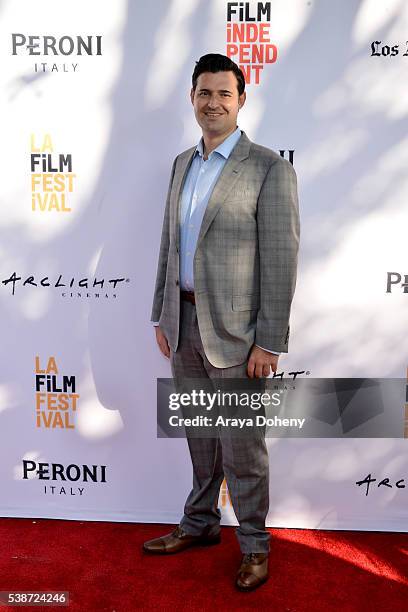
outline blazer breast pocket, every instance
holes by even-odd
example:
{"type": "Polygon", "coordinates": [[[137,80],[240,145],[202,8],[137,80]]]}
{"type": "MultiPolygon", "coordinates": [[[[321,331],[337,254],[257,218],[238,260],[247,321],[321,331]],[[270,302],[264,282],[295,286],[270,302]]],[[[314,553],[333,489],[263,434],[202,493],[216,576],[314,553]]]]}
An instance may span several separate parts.
{"type": "Polygon", "coordinates": [[[234,295],[232,298],[232,311],[244,311],[255,310],[259,309],[259,296],[256,294],[249,295],[234,295]]]}

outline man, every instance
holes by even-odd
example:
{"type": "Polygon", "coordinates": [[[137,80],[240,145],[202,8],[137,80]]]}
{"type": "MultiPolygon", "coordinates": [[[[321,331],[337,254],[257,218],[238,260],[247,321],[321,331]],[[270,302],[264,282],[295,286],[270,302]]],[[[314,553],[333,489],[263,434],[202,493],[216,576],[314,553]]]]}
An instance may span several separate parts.
{"type": "MultiPolygon", "coordinates": [[[[156,339],[162,353],[170,358],[173,376],[177,378],[263,378],[276,371],[280,352],[287,352],[290,308],[295,287],[299,230],[296,178],[292,165],[274,152],[251,142],[237,126],[237,116],[246,99],[244,75],[238,66],[226,56],[208,53],[197,62],[192,78],[191,101],[203,135],[198,145],[180,154],[173,163],[164,218],[151,321],[156,322],[156,339]]],[[[144,543],[145,552],[166,554],[180,552],[192,546],[217,544],[220,540],[220,512],[217,507],[220,486],[225,476],[238,523],[237,536],[243,556],[235,584],[241,590],[253,590],[268,579],[269,536],[264,526],[269,504],[268,455],[264,437],[227,438],[187,438],[193,466],[193,487],[187,499],[181,524],[170,534],[144,543]]]]}

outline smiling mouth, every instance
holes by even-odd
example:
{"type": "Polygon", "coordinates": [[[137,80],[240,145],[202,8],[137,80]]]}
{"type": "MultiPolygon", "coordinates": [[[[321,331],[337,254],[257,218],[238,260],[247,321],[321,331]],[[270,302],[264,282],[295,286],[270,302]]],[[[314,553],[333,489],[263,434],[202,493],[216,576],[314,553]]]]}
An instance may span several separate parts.
{"type": "Polygon", "coordinates": [[[217,117],[222,115],[222,113],[217,113],[205,112],[205,115],[209,117],[217,117]]]}

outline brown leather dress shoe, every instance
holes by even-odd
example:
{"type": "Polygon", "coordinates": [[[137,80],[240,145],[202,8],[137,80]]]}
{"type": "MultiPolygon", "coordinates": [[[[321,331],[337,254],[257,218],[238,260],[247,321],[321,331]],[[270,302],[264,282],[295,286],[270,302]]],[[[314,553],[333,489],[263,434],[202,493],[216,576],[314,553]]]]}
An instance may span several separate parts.
{"type": "Polygon", "coordinates": [[[221,538],[220,533],[210,536],[206,534],[195,536],[188,534],[179,526],[172,532],[164,536],[148,541],[143,544],[143,550],[148,553],[159,554],[172,554],[177,553],[194,546],[205,546],[217,544],[221,542],[221,538]]]}
{"type": "Polygon", "coordinates": [[[242,591],[250,591],[255,589],[268,580],[268,553],[250,553],[243,556],[242,562],[237,574],[236,585],[237,588],[242,591]]]}

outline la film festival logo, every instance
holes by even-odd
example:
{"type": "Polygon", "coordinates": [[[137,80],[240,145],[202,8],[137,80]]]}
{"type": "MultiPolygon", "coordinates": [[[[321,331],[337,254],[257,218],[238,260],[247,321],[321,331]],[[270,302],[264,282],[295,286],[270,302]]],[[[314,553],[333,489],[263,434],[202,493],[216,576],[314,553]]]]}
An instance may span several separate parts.
{"type": "Polygon", "coordinates": [[[276,44],[272,43],[270,34],[271,2],[258,2],[255,7],[248,2],[228,2],[227,7],[226,44],[226,55],[238,64],[244,75],[246,84],[259,85],[261,74],[265,65],[277,62],[278,52],[276,44]]]}
{"type": "Polygon", "coordinates": [[[51,35],[32,35],[21,33],[11,33],[11,52],[13,56],[18,56],[31,57],[35,58],[32,65],[34,72],[61,73],[78,72],[80,65],[80,59],[85,56],[102,56],[102,35],[74,36],[65,35],[58,37],[51,35]],[[66,57],[75,58],[76,62],[70,61],[65,61],[66,57]]]}
{"type": "Polygon", "coordinates": [[[80,465],[74,464],[65,465],[58,463],[39,462],[31,460],[23,460],[22,463],[23,474],[22,479],[27,480],[53,481],[55,484],[48,483],[43,485],[43,493],[46,495],[64,495],[77,496],[81,497],[86,489],[85,486],[78,486],[78,484],[99,483],[106,484],[106,465],[88,465],[84,464],[80,465]]]}
{"type": "Polygon", "coordinates": [[[55,357],[48,357],[45,367],[41,366],[40,356],[35,356],[35,398],[36,420],[36,427],[44,429],[74,429],[76,412],[78,407],[78,400],[80,396],[76,391],[76,377],[71,375],[61,375],[58,369],[55,357]]]}
{"type": "Polygon", "coordinates": [[[71,212],[68,199],[74,191],[76,175],[73,171],[72,154],[68,153],[58,153],[54,152],[54,146],[50,134],[45,134],[38,143],[34,134],[31,134],[30,145],[31,143],[30,164],[31,174],[32,212],[49,212],[64,213],[71,212]]]}

